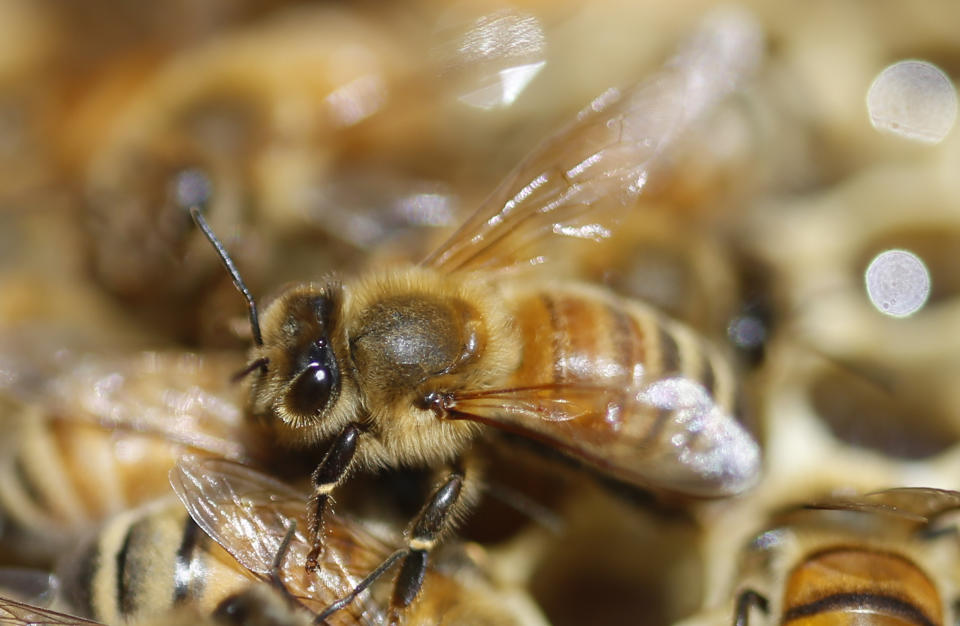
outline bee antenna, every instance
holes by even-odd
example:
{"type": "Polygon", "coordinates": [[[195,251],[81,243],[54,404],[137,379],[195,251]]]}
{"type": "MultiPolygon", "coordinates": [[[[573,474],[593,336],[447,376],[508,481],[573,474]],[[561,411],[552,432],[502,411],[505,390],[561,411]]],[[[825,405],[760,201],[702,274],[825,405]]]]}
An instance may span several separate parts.
{"type": "Polygon", "coordinates": [[[194,222],[213,246],[224,266],[230,275],[235,285],[247,302],[252,333],[254,341],[257,346],[263,345],[256,304],[249,290],[246,286],[235,265],[222,243],[215,235],[203,216],[202,211],[209,199],[210,191],[209,181],[205,175],[197,170],[186,170],[177,175],[175,183],[175,193],[178,203],[188,211],[194,222]]]}
{"type": "Polygon", "coordinates": [[[231,382],[235,383],[240,381],[255,370],[260,369],[263,373],[267,372],[269,362],[269,358],[264,357],[255,360],[242,370],[238,372],[231,377],[231,382]]]}

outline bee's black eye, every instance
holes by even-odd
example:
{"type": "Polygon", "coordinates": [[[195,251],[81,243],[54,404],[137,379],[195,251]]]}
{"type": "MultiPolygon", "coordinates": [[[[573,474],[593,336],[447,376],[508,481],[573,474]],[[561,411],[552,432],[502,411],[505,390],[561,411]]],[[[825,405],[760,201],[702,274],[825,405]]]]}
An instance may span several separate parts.
{"type": "Polygon", "coordinates": [[[334,353],[326,341],[320,340],[314,343],[301,361],[302,364],[289,388],[286,398],[288,408],[303,419],[318,416],[335,400],[339,392],[339,372],[334,353]]]}

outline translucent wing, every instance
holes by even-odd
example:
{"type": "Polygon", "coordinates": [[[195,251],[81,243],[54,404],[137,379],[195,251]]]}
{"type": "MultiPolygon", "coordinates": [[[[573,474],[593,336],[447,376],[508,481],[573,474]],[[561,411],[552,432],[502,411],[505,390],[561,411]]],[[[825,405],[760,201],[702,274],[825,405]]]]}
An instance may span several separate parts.
{"type": "Polygon", "coordinates": [[[31,604],[47,606],[59,592],[59,579],[48,571],[32,569],[2,567],[0,571],[0,593],[14,596],[31,604]]]}
{"type": "Polygon", "coordinates": [[[622,389],[573,383],[457,394],[447,399],[444,406],[451,418],[477,421],[538,440],[610,475],[635,485],[682,494],[708,497],[734,494],[754,485],[760,470],[760,450],[750,434],[730,415],[718,407],[702,385],[682,376],[662,378],[638,389],[622,389]]]}
{"type": "Polygon", "coordinates": [[[244,459],[242,397],[237,385],[230,384],[231,374],[238,369],[238,361],[228,356],[144,352],[130,357],[88,357],[79,359],[65,374],[52,380],[50,390],[55,403],[63,407],[62,414],[88,420],[109,428],[151,434],[226,458],[244,459]]]}
{"type": "Polygon", "coordinates": [[[150,352],[118,354],[83,353],[64,348],[27,352],[17,359],[15,354],[3,352],[6,335],[0,331],[0,425],[4,434],[0,439],[0,505],[7,525],[38,541],[33,553],[52,555],[95,522],[169,492],[166,476],[178,457],[188,451],[241,460],[257,455],[255,443],[247,441],[250,428],[243,415],[243,390],[230,382],[231,374],[243,364],[235,355],[211,353],[200,355],[181,352],[150,352]]]}
{"type": "MultiPolygon", "coordinates": [[[[271,573],[285,537],[294,523],[297,529],[279,567],[279,574],[285,585],[310,611],[319,612],[354,589],[359,582],[391,553],[392,549],[357,524],[335,516],[328,518],[325,548],[316,574],[308,574],[303,566],[311,545],[304,533],[307,495],[245,466],[217,459],[187,456],[171,471],[171,485],[195,522],[237,560],[259,578],[266,579],[271,573]]],[[[342,613],[360,623],[382,623],[383,610],[371,601],[366,593],[342,613]]]]}
{"type": "Polygon", "coordinates": [[[960,509],[960,493],[954,491],[920,487],[906,487],[889,489],[851,497],[839,497],[809,505],[807,508],[839,510],[847,510],[888,515],[924,524],[939,515],[948,511],[960,509]]]}
{"type": "Polygon", "coordinates": [[[658,171],[666,166],[672,148],[715,104],[732,91],[758,60],[761,40],[757,26],[746,16],[726,10],[712,15],[657,75],[627,91],[609,90],[582,111],[575,122],[536,150],[514,171],[463,226],[425,260],[424,264],[450,271],[473,269],[497,269],[528,262],[540,262],[542,250],[534,252],[529,245],[548,235],[593,239],[606,238],[619,212],[651,185],[656,186],[658,171]]]}
{"type": "Polygon", "coordinates": [[[0,597],[0,624],[6,624],[22,626],[33,625],[41,626],[46,625],[70,625],[74,626],[91,625],[101,625],[101,623],[20,602],[7,598],[0,597]]]}
{"type": "Polygon", "coordinates": [[[252,573],[267,577],[290,524],[303,514],[305,497],[287,485],[240,465],[192,456],[182,458],[171,472],[171,482],[173,489],[196,523],[252,573]]]}

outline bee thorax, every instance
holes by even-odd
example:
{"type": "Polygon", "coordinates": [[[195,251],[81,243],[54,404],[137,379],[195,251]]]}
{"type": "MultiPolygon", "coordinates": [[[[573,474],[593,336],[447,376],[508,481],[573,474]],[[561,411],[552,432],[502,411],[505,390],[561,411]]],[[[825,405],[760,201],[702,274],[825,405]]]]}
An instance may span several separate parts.
{"type": "Polygon", "coordinates": [[[363,381],[382,388],[405,389],[420,385],[429,378],[450,372],[476,349],[474,339],[464,314],[463,305],[455,300],[412,294],[392,297],[375,303],[362,314],[351,341],[351,355],[363,381]]]}

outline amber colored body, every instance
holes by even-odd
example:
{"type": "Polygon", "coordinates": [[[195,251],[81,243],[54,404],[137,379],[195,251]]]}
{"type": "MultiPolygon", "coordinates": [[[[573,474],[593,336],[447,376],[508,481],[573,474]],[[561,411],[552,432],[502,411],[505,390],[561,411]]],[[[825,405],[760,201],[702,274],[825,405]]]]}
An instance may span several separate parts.
{"type": "Polygon", "coordinates": [[[22,389],[4,420],[3,461],[0,465],[0,514],[5,522],[5,540],[19,548],[23,539],[32,539],[28,557],[55,555],[61,548],[108,517],[169,493],[168,472],[185,451],[241,460],[248,457],[241,396],[229,380],[238,363],[232,356],[145,352],[128,356],[70,355],[63,371],[42,370],[36,375],[38,388],[28,393],[22,389]]]}
{"type": "Polygon", "coordinates": [[[916,565],[900,555],[861,548],[840,547],[824,551],[810,556],[792,571],[786,583],[782,623],[794,626],[834,626],[861,624],[874,624],[888,626],[940,626],[943,622],[943,610],[940,595],[934,583],[916,565]]]}
{"type": "Polygon", "coordinates": [[[117,433],[93,424],[55,419],[44,420],[44,416],[34,414],[18,433],[16,456],[0,469],[0,509],[8,520],[35,534],[75,533],[104,518],[168,491],[166,475],[182,451],[181,447],[153,437],[131,433],[117,433]],[[114,453],[118,447],[130,451],[125,456],[114,453]]]}
{"type": "Polygon", "coordinates": [[[447,472],[413,522],[391,605],[399,615],[417,597],[429,552],[475,497],[477,483],[465,455],[485,425],[534,438],[608,475],[637,486],[689,496],[721,497],[747,490],[760,477],[760,448],[731,412],[733,377],[694,333],[653,313],[649,308],[599,288],[538,282],[531,269],[562,250],[551,245],[570,238],[603,240],[616,228],[617,219],[670,165],[671,148],[751,71],[760,54],[760,35],[752,21],[733,14],[707,19],[662,71],[634,88],[604,92],[567,127],[528,156],[459,228],[417,266],[398,266],[347,281],[300,285],[287,289],[259,315],[255,301],[225,249],[203,219],[200,205],[188,207],[247,301],[254,344],[247,372],[253,375],[251,413],[290,444],[325,446],[313,478],[308,522],[314,545],[304,565],[315,572],[324,542],[323,518],[337,487],[357,468],[427,466],[447,472]]]}
{"type": "MultiPolygon", "coordinates": [[[[549,423],[549,427],[530,433],[532,437],[545,437],[552,441],[579,441],[579,456],[594,464],[602,465],[604,456],[634,455],[637,459],[654,452],[670,417],[670,410],[632,403],[629,396],[657,381],[677,376],[701,386],[720,410],[732,415],[736,393],[732,370],[712,346],[683,325],[672,321],[640,302],[622,298],[600,288],[574,284],[562,286],[554,285],[518,290],[512,294],[509,302],[520,333],[523,354],[519,367],[510,374],[507,386],[516,388],[549,385],[557,386],[556,394],[572,400],[569,384],[576,387],[616,390],[620,393],[601,394],[591,405],[606,402],[608,406],[596,409],[576,422],[549,423]],[[620,452],[621,442],[631,446],[633,450],[620,452]],[[564,424],[569,425],[570,433],[561,435],[564,424]]],[[[609,466],[608,471],[634,482],[643,482],[642,478],[609,466]]]]}
{"type": "MultiPolygon", "coordinates": [[[[253,383],[254,411],[293,442],[306,443],[328,440],[354,420],[364,425],[356,455],[367,466],[434,466],[456,460],[480,432],[478,421],[533,437],[629,483],[699,495],[716,495],[740,489],[757,462],[755,451],[742,466],[704,469],[711,461],[697,460],[692,469],[661,460],[676,444],[669,440],[698,419],[715,421],[722,433],[730,432],[736,447],[748,436],[731,417],[736,391],[730,367],[709,344],[683,325],[667,319],[649,307],[594,286],[517,281],[493,287],[483,274],[451,276],[414,267],[339,286],[304,286],[289,291],[267,309],[264,318],[264,346],[253,348],[252,359],[267,359],[271,367],[253,383]],[[296,359],[319,333],[327,336],[339,367],[339,385],[321,419],[297,409],[292,379],[301,365],[296,359]],[[328,322],[315,329],[311,309],[318,302],[330,310],[328,322]],[[658,391],[665,399],[636,399],[664,380],[674,385],[658,391]]],[[[700,452],[695,432],[683,432],[683,443],[694,457],[700,452]]]]}

